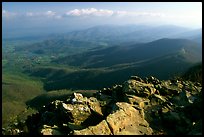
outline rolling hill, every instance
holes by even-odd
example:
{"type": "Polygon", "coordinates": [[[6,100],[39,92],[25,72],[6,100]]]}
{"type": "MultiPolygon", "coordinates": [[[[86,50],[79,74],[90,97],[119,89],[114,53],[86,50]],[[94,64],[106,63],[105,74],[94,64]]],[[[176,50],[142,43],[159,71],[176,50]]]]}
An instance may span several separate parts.
{"type": "Polygon", "coordinates": [[[142,44],[138,44],[126,46],[115,46],[100,50],[93,51],[66,57],[57,59],[57,60],[53,61],[60,64],[67,64],[73,66],[79,66],[87,68],[91,68],[108,67],[119,64],[130,63],[144,64],[144,62],[147,62],[151,60],[151,61],[160,57],[165,56],[172,54],[177,54],[181,56],[181,58],[182,58],[188,62],[196,62],[201,60],[201,55],[202,55],[200,50],[201,48],[198,44],[192,41],[184,39],[169,39],[165,38],[163,39],[158,40],[151,42],[142,44]]]}
{"type": "Polygon", "coordinates": [[[136,74],[142,77],[153,75],[161,79],[167,79],[175,75],[181,74],[197,62],[201,61],[202,53],[202,46],[193,40],[200,40],[200,30],[192,30],[176,26],[157,26],[159,27],[136,25],[117,26],[109,25],[102,26],[98,26],[83,30],[70,32],[65,34],[53,35],[46,40],[40,42],[14,46],[4,57],[4,66],[8,66],[9,59],[5,57],[13,55],[15,66],[20,64],[23,71],[30,75],[42,78],[44,83],[44,88],[48,91],[58,89],[96,89],[122,82],[130,76],[136,74]],[[15,57],[19,55],[23,57],[18,59],[21,63],[17,62],[15,57]],[[182,39],[172,38],[163,38],[166,37],[178,37],[182,37],[182,39]]]}
{"type": "Polygon", "coordinates": [[[29,73],[30,75],[45,78],[44,88],[48,91],[60,89],[97,89],[111,85],[117,83],[119,84],[130,76],[136,74],[142,77],[155,76],[161,79],[168,79],[173,77],[177,75],[181,75],[185,72],[192,66],[196,63],[202,60],[202,51],[200,46],[196,43],[192,41],[184,39],[166,39],[166,38],[143,44],[138,44],[126,46],[115,46],[74,55],[61,58],[57,59],[52,62],[54,66],[63,65],[68,67],[73,67],[71,70],[67,71],[66,67],[64,68],[53,69],[53,67],[37,67],[30,72],[29,73]],[[78,67],[78,70],[73,69],[78,67]]]}
{"type": "Polygon", "coordinates": [[[149,42],[163,38],[165,38],[169,37],[173,35],[178,35],[178,34],[187,32],[192,30],[190,29],[178,26],[170,25],[156,26],[134,25],[123,25],[119,26],[113,25],[100,25],[102,26],[97,26],[93,27],[83,30],[75,31],[64,34],[58,35],[58,37],[63,37],[70,40],[81,40],[85,41],[104,42],[113,45],[118,45],[122,43],[131,42],[138,43],[145,42],[149,42]]]}
{"type": "Polygon", "coordinates": [[[17,52],[21,51],[25,51],[31,54],[44,55],[65,55],[63,56],[70,55],[74,55],[72,54],[83,52],[89,49],[95,48],[108,47],[116,45],[120,46],[125,45],[129,45],[137,43],[148,42],[149,42],[163,38],[167,38],[171,36],[175,36],[182,33],[188,32],[191,31],[187,28],[180,27],[171,25],[154,27],[153,26],[135,25],[126,25],[122,26],[108,25],[104,25],[100,26],[97,26],[82,30],[75,31],[67,33],[61,34],[57,34],[50,36],[44,37],[48,39],[43,41],[16,47],[15,49],[17,52]]]}
{"type": "MultiPolygon", "coordinates": [[[[186,33],[184,32],[191,31],[187,28],[171,25],[162,25],[164,26],[151,27],[138,30],[136,30],[127,34],[123,35],[121,35],[119,39],[122,41],[127,41],[144,42],[149,42],[157,40],[163,38],[168,38],[172,36],[173,35],[177,35],[181,33],[186,33]]],[[[178,38],[177,36],[176,38],[178,38]]]]}
{"type": "Polygon", "coordinates": [[[192,30],[185,32],[179,33],[175,35],[174,35],[170,38],[182,38],[192,40],[198,43],[198,44],[202,44],[202,28],[198,29],[192,30]]]}
{"type": "Polygon", "coordinates": [[[25,110],[26,106],[25,102],[40,94],[45,93],[45,92],[43,89],[43,84],[41,81],[31,78],[24,74],[17,72],[15,72],[3,71],[2,80],[2,127],[4,127],[8,125],[16,116],[17,115],[21,113],[25,110]]]}

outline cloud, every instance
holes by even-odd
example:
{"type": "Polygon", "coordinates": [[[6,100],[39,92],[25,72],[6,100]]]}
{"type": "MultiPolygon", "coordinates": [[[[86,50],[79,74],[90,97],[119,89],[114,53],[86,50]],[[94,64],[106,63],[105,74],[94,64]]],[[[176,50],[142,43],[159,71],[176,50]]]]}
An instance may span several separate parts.
{"type": "Polygon", "coordinates": [[[5,10],[2,10],[2,16],[7,18],[14,17],[17,15],[27,17],[46,17],[51,18],[60,19],[67,16],[81,17],[82,16],[91,17],[95,16],[96,17],[135,17],[139,16],[150,17],[165,17],[166,15],[162,13],[150,12],[142,12],[130,11],[126,11],[120,10],[116,11],[105,9],[87,8],[85,9],[74,9],[67,12],[66,13],[58,14],[56,12],[49,10],[45,12],[34,12],[18,13],[18,14],[13,12],[9,12],[5,10]]]}
{"type": "Polygon", "coordinates": [[[135,17],[139,16],[150,17],[163,17],[167,16],[163,13],[155,12],[145,12],[129,11],[121,11],[123,10],[116,11],[105,9],[88,8],[86,9],[77,9],[71,10],[65,13],[66,16],[73,16],[77,17],[84,16],[107,16],[124,17],[135,17]]]}
{"type": "Polygon", "coordinates": [[[112,10],[102,9],[98,9],[100,10],[93,8],[89,8],[85,9],[75,9],[67,12],[66,15],[69,16],[112,16],[114,12],[112,10]]]}
{"type": "Polygon", "coordinates": [[[99,9],[101,10],[97,10],[99,11],[95,13],[96,16],[100,16],[104,15],[109,16],[113,15],[114,12],[111,10],[107,10],[99,9]]]}
{"type": "Polygon", "coordinates": [[[48,11],[43,14],[43,15],[49,18],[60,19],[62,18],[62,15],[58,14],[55,14],[57,13],[52,11],[48,11]]]}
{"type": "Polygon", "coordinates": [[[128,14],[128,12],[126,11],[117,11],[113,13],[117,16],[124,16],[128,14]]]}
{"type": "Polygon", "coordinates": [[[9,12],[5,10],[3,10],[2,13],[2,17],[9,18],[15,17],[17,14],[18,13],[10,12],[9,12]]]}
{"type": "Polygon", "coordinates": [[[4,14],[8,11],[5,10],[3,10],[2,13],[4,14]]]}
{"type": "Polygon", "coordinates": [[[46,15],[44,16],[52,17],[50,16],[55,16],[56,14],[57,13],[52,11],[48,11],[44,13],[46,15]]]}
{"type": "Polygon", "coordinates": [[[70,16],[68,15],[75,16],[80,16],[81,15],[81,11],[77,9],[73,9],[75,10],[72,10],[66,13],[66,15],[67,15],[70,16]]]}
{"type": "Polygon", "coordinates": [[[4,9],[2,9],[2,17],[6,19],[11,19],[15,18],[24,19],[54,19],[58,20],[59,19],[63,19],[66,17],[110,17],[113,19],[131,20],[134,21],[142,20],[146,21],[155,20],[162,21],[160,20],[166,21],[164,20],[174,21],[174,22],[178,21],[182,22],[182,20],[188,22],[186,21],[192,20],[190,21],[196,20],[193,22],[198,21],[199,21],[203,18],[199,16],[199,19],[197,16],[201,14],[190,13],[190,11],[188,14],[176,13],[177,14],[170,12],[172,13],[167,13],[148,11],[137,11],[117,10],[102,9],[90,8],[85,8],[83,9],[75,9],[67,11],[68,12],[61,13],[50,10],[39,12],[28,12],[24,13],[10,12],[4,9]]]}
{"type": "Polygon", "coordinates": [[[53,18],[60,19],[63,17],[60,15],[56,14],[56,12],[52,11],[48,10],[50,11],[42,12],[28,12],[23,15],[27,17],[28,17],[32,18],[30,17],[35,18],[33,17],[38,18],[44,17],[53,18]]]}
{"type": "Polygon", "coordinates": [[[134,17],[142,16],[145,17],[163,17],[167,16],[163,13],[155,12],[144,12],[130,11],[115,11],[114,14],[114,16],[119,17],[125,17],[123,16],[134,17]]]}
{"type": "Polygon", "coordinates": [[[61,19],[63,17],[60,15],[56,15],[55,18],[57,19],[61,19]]]}
{"type": "Polygon", "coordinates": [[[34,16],[34,13],[30,12],[28,12],[27,11],[26,16],[30,17],[34,16]]]}

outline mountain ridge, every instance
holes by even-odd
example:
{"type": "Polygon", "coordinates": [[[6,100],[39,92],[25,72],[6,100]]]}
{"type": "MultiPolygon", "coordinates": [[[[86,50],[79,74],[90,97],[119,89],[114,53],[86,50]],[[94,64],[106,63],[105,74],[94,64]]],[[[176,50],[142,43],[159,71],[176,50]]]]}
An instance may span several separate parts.
{"type": "MultiPolygon", "coordinates": [[[[88,52],[71,56],[69,56],[52,61],[58,63],[63,63],[64,61],[65,65],[67,60],[67,64],[75,66],[85,66],[79,63],[81,63],[85,64],[88,60],[93,59],[89,62],[96,62],[97,65],[97,61],[103,61],[98,63],[99,65],[106,66],[111,66],[111,64],[103,65],[107,62],[112,62],[112,64],[117,64],[117,62],[124,63],[129,63],[134,60],[137,61],[141,60],[141,59],[145,60],[145,59],[157,57],[171,53],[173,53],[177,52],[183,48],[190,51],[195,49],[191,49],[189,48],[194,48],[199,49],[199,47],[195,45],[198,45],[192,41],[184,39],[173,39],[165,38],[143,44],[139,44],[126,46],[116,46],[105,48],[105,49],[88,52]],[[76,57],[76,61],[73,61],[73,63],[68,63],[73,59],[75,59],[76,57]],[[77,57],[79,60],[81,61],[77,61],[77,57]]],[[[195,53],[194,56],[196,55],[195,53]]]]}

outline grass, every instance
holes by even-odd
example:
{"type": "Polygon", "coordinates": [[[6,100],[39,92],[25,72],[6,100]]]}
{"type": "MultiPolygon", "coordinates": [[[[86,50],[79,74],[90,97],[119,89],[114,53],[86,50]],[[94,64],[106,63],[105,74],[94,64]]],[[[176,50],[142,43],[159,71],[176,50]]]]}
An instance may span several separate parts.
{"type": "Polygon", "coordinates": [[[61,100],[66,100],[73,92],[77,92],[81,93],[85,96],[91,96],[97,90],[82,90],[78,91],[66,90],[57,90],[53,91],[45,92],[43,88],[43,84],[39,79],[28,76],[25,74],[15,71],[12,72],[7,70],[6,72],[4,69],[2,76],[2,127],[7,127],[9,124],[14,122],[19,117],[16,117],[17,115],[21,117],[21,119],[25,119],[25,117],[32,112],[34,112],[44,105],[45,105],[50,102],[58,99],[61,100]],[[31,107],[31,109],[27,110],[27,106],[31,107]],[[30,111],[25,113],[25,110],[30,111]]]}
{"type": "Polygon", "coordinates": [[[36,96],[45,92],[43,89],[43,83],[38,80],[30,78],[27,76],[21,73],[17,72],[13,72],[3,71],[2,76],[2,127],[7,126],[9,123],[11,118],[14,117],[20,113],[25,110],[26,106],[25,102],[35,97],[36,96]]]}

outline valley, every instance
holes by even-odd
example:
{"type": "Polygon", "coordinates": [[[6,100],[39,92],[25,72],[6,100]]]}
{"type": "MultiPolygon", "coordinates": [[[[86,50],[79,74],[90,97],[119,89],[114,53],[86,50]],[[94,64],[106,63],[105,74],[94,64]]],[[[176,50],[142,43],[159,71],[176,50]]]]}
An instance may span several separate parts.
{"type": "Polygon", "coordinates": [[[65,98],[75,92],[79,92],[90,96],[100,89],[114,85],[121,84],[131,76],[136,75],[142,78],[153,76],[163,80],[171,79],[183,76],[189,69],[198,63],[202,64],[202,42],[196,30],[195,37],[189,35],[190,29],[174,26],[148,27],[146,26],[140,27],[132,25],[130,26],[99,26],[79,31],[75,31],[68,33],[49,36],[45,39],[25,38],[9,40],[3,40],[2,55],[2,111],[3,118],[2,123],[3,127],[8,126],[10,122],[16,121],[15,116],[27,113],[25,117],[33,113],[48,102],[65,98]],[[148,30],[152,32],[148,34],[148,30]]]}

